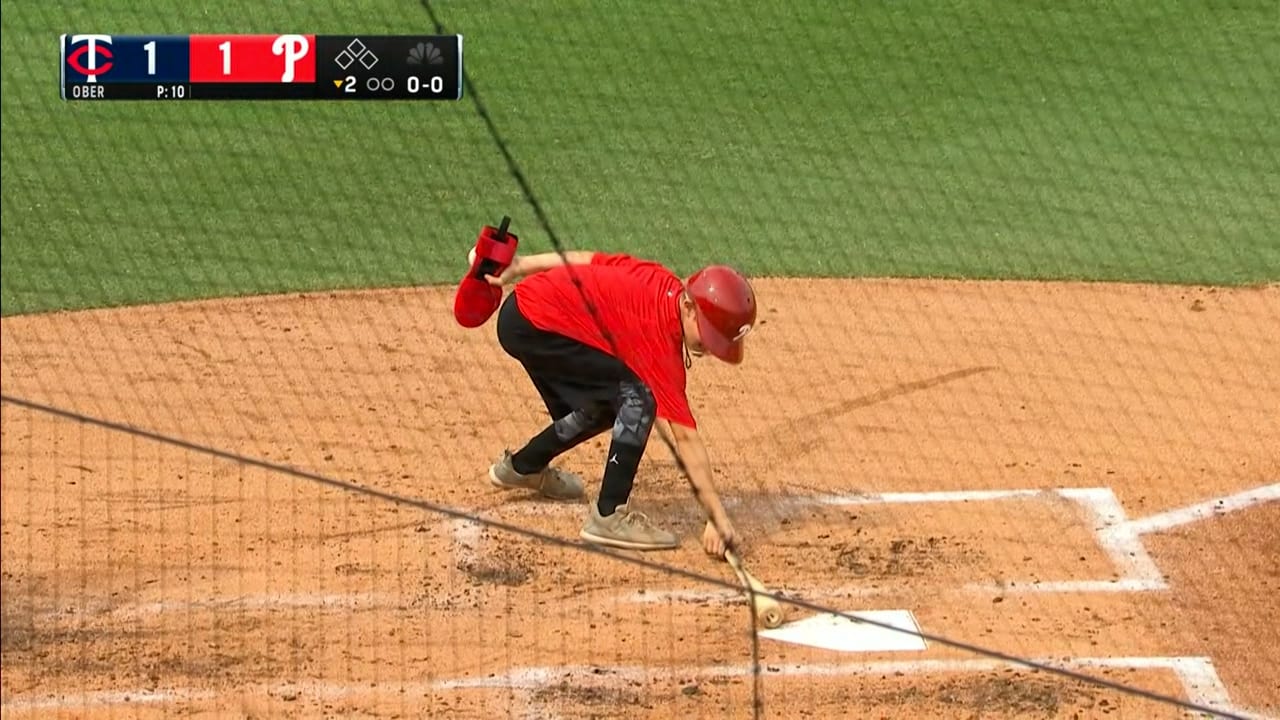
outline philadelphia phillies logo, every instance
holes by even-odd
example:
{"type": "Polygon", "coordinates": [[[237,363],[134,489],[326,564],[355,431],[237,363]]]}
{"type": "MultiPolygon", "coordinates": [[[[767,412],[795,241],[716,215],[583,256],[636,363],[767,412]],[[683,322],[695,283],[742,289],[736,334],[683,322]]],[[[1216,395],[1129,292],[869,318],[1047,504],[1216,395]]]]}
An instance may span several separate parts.
{"type": "Polygon", "coordinates": [[[112,59],[113,55],[110,46],[112,41],[110,35],[85,34],[71,36],[71,41],[73,46],[84,42],[67,57],[67,62],[74,71],[86,76],[86,83],[97,83],[97,76],[109,71],[113,65],[112,59]],[[99,64],[99,55],[105,59],[104,63],[99,64]]]}
{"type": "Polygon", "coordinates": [[[281,78],[281,82],[293,82],[295,75],[295,66],[298,62],[306,57],[309,49],[309,44],[305,36],[294,34],[278,36],[273,43],[271,48],[273,55],[283,56],[285,68],[281,78]]]}

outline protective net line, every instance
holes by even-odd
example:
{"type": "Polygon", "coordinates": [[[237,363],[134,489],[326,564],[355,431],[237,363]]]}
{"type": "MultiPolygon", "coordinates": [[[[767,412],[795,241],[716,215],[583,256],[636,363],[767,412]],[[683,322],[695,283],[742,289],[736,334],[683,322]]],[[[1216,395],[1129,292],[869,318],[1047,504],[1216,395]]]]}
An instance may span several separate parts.
{"type": "MultiPolygon", "coordinates": [[[[1064,668],[1060,668],[956,640],[907,630],[861,617],[856,617],[833,608],[784,598],[774,593],[760,593],[755,589],[658,563],[639,561],[642,566],[747,593],[750,622],[753,688],[753,718],[761,718],[764,708],[758,629],[754,597],[758,595],[770,597],[797,607],[916,636],[926,640],[986,657],[1008,662],[1185,709],[1222,717],[1236,718],[1240,717],[1173,697],[1064,668]]],[[[588,311],[613,349],[617,350],[616,342],[603,323],[594,304],[588,297],[574,268],[567,260],[567,249],[556,232],[531,183],[526,176],[488,110],[470,74],[463,68],[462,75],[464,93],[479,116],[538,223],[564,264],[588,311]]],[[[447,27],[436,12],[429,0],[419,0],[438,34],[448,34],[447,27]]],[[[687,468],[669,439],[659,433],[680,473],[687,478],[687,468]]],[[[556,545],[583,549],[588,546],[556,539],[556,545]]],[[[544,538],[538,533],[532,533],[529,537],[544,538]]],[[[610,557],[621,557],[607,552],[610,557]]]]}
{"type": "MultiPolygon", "coordinates": [[[[82,424],[156,442],[165,445],[339,490],[457,520],[465,520],[485,527],[556,547],[594,554],[641,568],[733,591],[745,591],[742,586],[719,577],[639,557],[614,552],[604,548],[555,536],[522,526],[482,517],[463,510],[346,481],[303,469],[195,442],[179,437],[6,394],[0,394],[0,402],[82,424]]],[[[1199,713],[1236,720],[1249,720],[1242,716],[1049,663],[1005,653],[943,636],[909,630],[867,618],[860,617],[794,596],[759,592],[760,596],[772,598],[788,606],[819,613],[827,613],[853,621],[920,638],[930,642],[1016,665],[1199,713]]],[[[762,698],[757,697],[754,706],[754,717],[762,717],[763,705],[762,698]]],[[[758,655],[758,631],[752,622],[753,651],[758,655]]]]}

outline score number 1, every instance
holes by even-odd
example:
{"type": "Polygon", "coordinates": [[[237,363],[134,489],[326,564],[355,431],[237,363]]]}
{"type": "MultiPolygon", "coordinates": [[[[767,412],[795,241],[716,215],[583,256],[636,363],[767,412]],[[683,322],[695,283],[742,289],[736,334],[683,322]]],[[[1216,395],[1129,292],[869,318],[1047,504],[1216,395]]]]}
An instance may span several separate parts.
{"type": "MultiPolygon", "coordinates": [[[[147,71],[148,75],[156,75],[156,42],[153,40],[144,44],[143,48],[147,56],[147,71]]],[[[225,41],[217,46],[222,51],[223,61],[223,75],[230,75],[231,71],[231,41],[225,41]]]]}
{"type": "MultiPolygon", "coordinates": [[[[153,40],[144,44],[143,48],[147,56],[147,71],[148,75],[156,75],[156,42],[153,40]]],[[[225,41],[217,46],[222,53],[223,61],[223,75],[231,75],[231,41],[225,41]]]]}

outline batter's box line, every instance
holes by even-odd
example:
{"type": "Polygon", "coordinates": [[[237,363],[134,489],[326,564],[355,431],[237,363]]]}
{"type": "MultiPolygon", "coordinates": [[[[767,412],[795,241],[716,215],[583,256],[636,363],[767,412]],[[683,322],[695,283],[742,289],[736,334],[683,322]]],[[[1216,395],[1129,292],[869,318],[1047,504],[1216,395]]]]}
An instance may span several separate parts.
{"type": "MultiPolygon", "coordinates": [[[[1113,490],[1107,487],[1040,489],[1010,489],[801,495],[778,501],[795,507],[987,502],[1021,498],[1043,498],[1055,495],[1078,504],[1089,518],[1096,541],[1117,572],[1115,577],[1107,579],[978,583],[965,584],[964,590],[985,594],[1135,592],[1167,590],[1167,581],[1146,549],[1142,536],[1244,509],[1260,503],[1280,499],[1280,483],[1274,483],[1138,519],[1130,519],[1113,490]]],[[[632,593],[625,598],[633,602],[729,602],[741,595],[728,591],[669,590],[632,593]]],[[[509,506],[518,513],[553,516],[580,514],[581,508],[576,505],[533,503],[509,506]]],[[[455,521],[454,529],[467,539],[456,544],[464,551],[477,551],[478,541],[464,523],[455,521]]],[[[817,590],[819,598],[857,597],[859,591],[846,589],[817,590]]],[[[736,505],[733,498],[726,498],[726,506],[736,505]]],[[[863,595],[878,595],[881,591],[873,589],[863,595]]]]}
{"type": "Polygon", "coordinates": [[[793,498],[790,502],[797,505],[839,506],[932,503],[988,502],[1016,498],[1046,497],[1051,494],[1078,503],[1088,515],[1098,544],[1118,572],[1115,578],[1103,580],[1080,580],[1016,583],[974,583],[964,586],[968,590],[981,593],[1056,592],[1133,592],[1163,590],[1168,587],[1164,576],[1150,556],[1142,540],[1143,535],[1173,528],[1244,509],[1261,503],[1280,499],[1280,483],[1274,483],[1138,519],[1130,519],[1113,490],[1109,487],[876,493],[851,495],[815,495],[793,498]]]}
{"type": "MultiPolygon", "coordinates": [[[[375,697],[399,698],[419,696],[432,691],[455,691],[493,689],[517,693],[522,701],[532,706],[528,717],[552,718],[534,700],[532,692],[565,680],[580,685],[606,688],[659,679],[677,680],[751,677],[751,665],[716,665],[675,667],[562,665],[513,668],[506,672],[439,680],[358,682],[314,681],[240,686],[221,694],[204,688],[130,689],[27,694],[6,697],[0,707],[6,713],[150,705],[166,706],[226,698],[303,696],[315,700],[354,702],[375,697]]],[[[1212,661],[1205,656],[1178,657],[1084,657],[1029,660],[1040,665],[1075,670],[1135,669],[1172,671],[1178,679],[1189,703],[1244,720],[1277,720],[1235,707],[1212,661]]],[[[769,664],[762,670],[765,678],[792,678],[918,675],[986,672],[1023,667],[1019,662],[995,659],[941,659],[933,660],[888,661],[818,664],[769,664]]]]}
{"type": "Polygon", "coordinates": [[[392,594],[368,592],[358,593],[311,592],[268,592],[235,595],[207,596],[196,599],[168,598],[124,604],[98,602],[63,606],[40,613],[39,618],[78,616],[97,621],[143,620],[150,617],[176,613],[231,611],[277,611],[300,610],[356,612],[360,611],[403,610],[409,605],[404,598],[392,594]]]}
{"type": "MultiPolygon", "coordinates": [[[[1141,536],[1280,499],[1280,482],[1138,519],[1129,519],[1111,488],[1068,488],[1053,490],[1000,490],[884,493],[868,495],[818,495],[790,500],[801,505],[858,505],[988,501],[1055,494],[1081,504],[1090,515],[1099,544],[1122,574],[1120,579],[1056,581],[1020,584],[982,583],[965,585],[966,590],[981,593],[1052,592],[1134,592],[1166,589],[1165,580],[1146,551],[1141,536]]],[[[314,608],[359,610],[403,607],[404,599],[393,595],[298,592],[203,598],[199,600],[172,600],[78,609],[84,613],[91,612],[130,617],[222,607],[265,609],[314,608]]],[[[641,590],[622,596],[627,601],[638,603],[741,603],[741,591],[671,590],[641,590]]],[[[484,530],[483,519],[454,519],[447,524],[454,562],[474,561],[483,552],[484,530]]],[[[777,593],[815,601],[862,598],[893,594],[894,588],[841,587],[777,593]]],[[[533,513],[580,513],[576,506],[534,504],[533,513]]],[[[56,613],[74,612],[76,608],[60,608],[56,613]]]]}
{"type": "MultiPolygon", "coordinates": [[[[623,602],[639,604],[661,604],[676,603],[722,605],[741,604],[745,593],[741,590],[697,590],[693,589],[677,590],[653,590],[643,589],[621,596],[623,602]]],[[[803,600],[810,603],[830,603],[841,600],[857,600],[891,595],[895,592],[895,588],[877,587],[839,587],[835,588],[810,588],[794,594],[798,600],[803,596],[803,600]]],[[[790,594],[782,590],[770,591],[784,599],[790,594]]]]}
{"type": "MultiPolygon", "coordinates": [[[[506,691],[530,691],[559,682],[606,688],[665,678],[687,682],[690,678],[705,679],[749,677],[753,672],[751,665],[717,665],[665,668],[646,666],[591,666],[563,665],[516,668],[504,673],[440,681],[434,687],[445,690],[500,689],[506,691]]],[[[1182,687],[1188,703],[1245,720],[1276,720],[1233,706],[1228,692],[1210,658],[1201,656],[1177,657],[1087,657],[1030,659],[1031,663],[1068,670],[1096,670],[1115,669],[1164,670],[1174,672],[1182,687]]],[[[818,664],[768,664],[762,672],[763,678],[806,678],[821,677],[922,675],[952,673],[973,673],[1025,667],[1022,663],[998,659],[939,659],[933,660],[883,661],[818,664]]]]}

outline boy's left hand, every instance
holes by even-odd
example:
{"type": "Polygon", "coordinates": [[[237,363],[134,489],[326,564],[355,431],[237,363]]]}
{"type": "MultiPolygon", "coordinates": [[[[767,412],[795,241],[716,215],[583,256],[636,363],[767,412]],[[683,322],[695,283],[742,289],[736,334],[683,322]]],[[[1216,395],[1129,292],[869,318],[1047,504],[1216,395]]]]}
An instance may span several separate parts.
{"type": "Polygon", "coordinates": [[[509,284],[519,279],[522,274],[522,258],[518,255],[514,255],[511,262],[498,276],[490,275],[485,276],[486,280],[492,285],[501,287],[509,284]]]}

